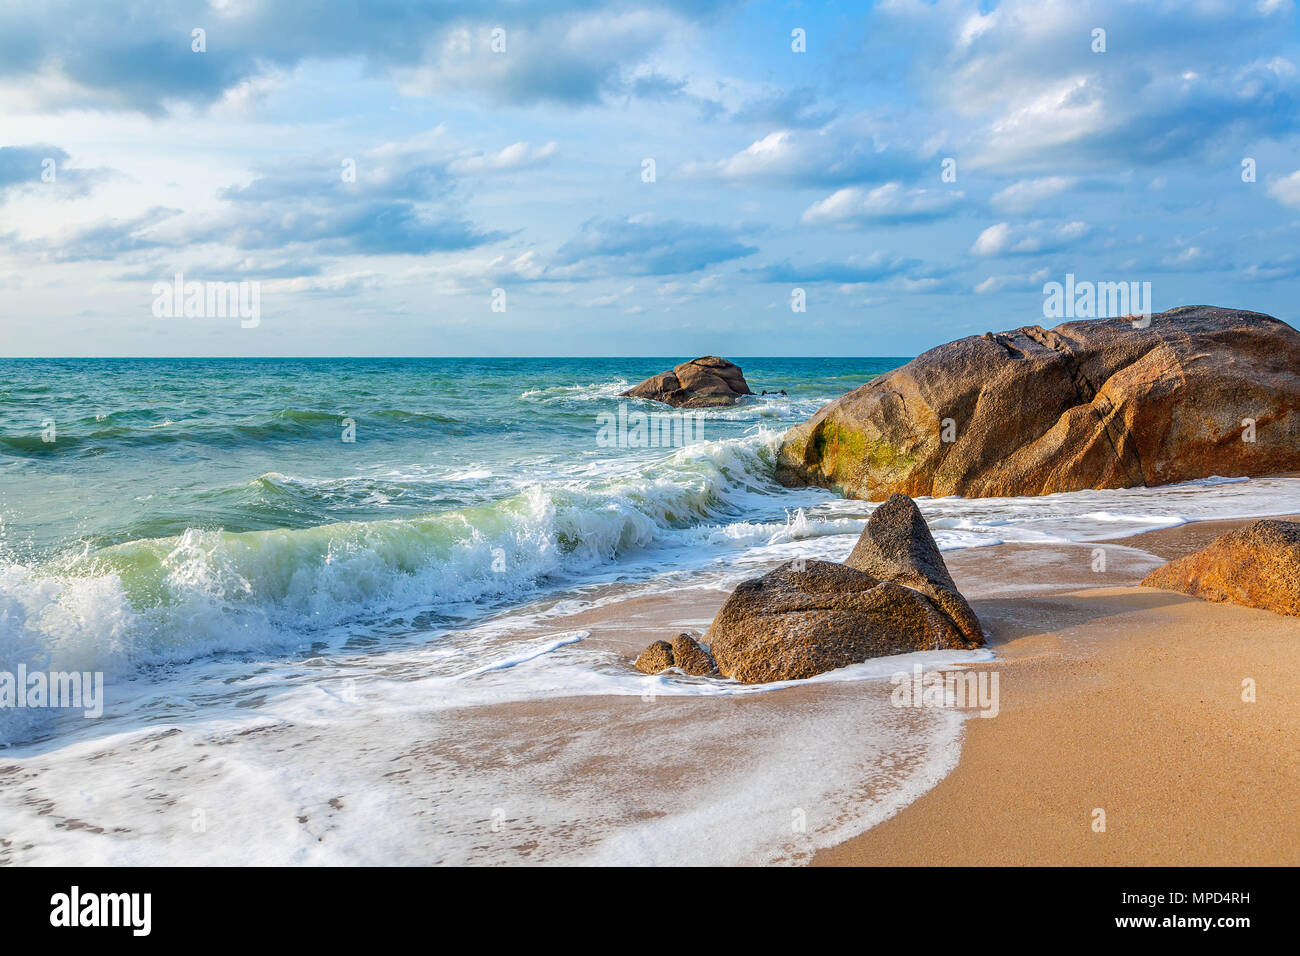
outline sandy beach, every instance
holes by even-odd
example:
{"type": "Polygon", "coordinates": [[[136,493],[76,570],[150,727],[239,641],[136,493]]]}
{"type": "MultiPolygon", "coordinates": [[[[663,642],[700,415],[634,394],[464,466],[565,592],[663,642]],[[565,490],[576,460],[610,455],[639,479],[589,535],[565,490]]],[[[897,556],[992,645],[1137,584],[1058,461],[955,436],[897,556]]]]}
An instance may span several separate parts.
{"type": "MultiPolygon", "coordinates": [[[[1300,658],[1300,621],[1253,609],[1215,604],[1143,587],[1105,587],[974,603],[994,640],[1003,704],[997,718],[968,720],[960,764],[952,774],[901,813],[861,836],[817,855],[815,865],[941,864],[1000,865],[1218,865],[1239,863],[1293,865],[1300,861],[1300,688],[1294,678],[1300,658]],[[1244,679],[1256,682],[1256,702],[1242,701],[1244,679]],[[1093,832],[1095,809],[1105,810],[1106,832],[1093,832]]],[[[1244,522],[1205,522],[1117,541],[1171,559],[1244,522]]],[[[958,582],[976,580],[989,552],[952,554],[950,564],[958,582]]]]}
{"type": "MultiPolygon", "coordinates": [[[[813,865],[1172,865],[1300,862],[1300,715],[1300,621],[1262,611],[1134,586],[1156,562],[1181,556],[1247,521],[1206,521],[1091,545],[1006,545],[950,552],[945,558],[990,634],[997,660],[977,667],[999,671],[1001,708],[996,718],[967,720],[959,765],[930,792],[859,837],[815,854],[813,865]],[[1255,681],[1256,702],[1242,701],[1244,679],[1255,681]],[[1105,832],[1093,831],[1095,810],[1105,810],[1105,832]],[[1093,571],[1096,549],[1106,551],[1106,570],[1093,571]]],[[[568,622],[630,655],[651,635],[678,627],[704,628],[725,594],[705,591],[669,604],[651,597],[609,606],[568,622]]],[[[883,696],[889,687],[856,686],[883,696]]]]}
{"type": "MultiPolygon", "coordinates": [[[[1080,545],[1002,545],[951,551],[945,557],[954,578],[981,617],[997,660],[975,667],[999,672],[1001,709],[996,717],[967,719],[958,767],[923,796],[856,838],[816,853],[812,865],[1168,865],[1295,864],[1300,862],[1300,692],[1294,676],[1300,661],[1300,620],[1136,586],[1150,568],[1198,548],[1247,521],[1202,521],[1116,540],[1080,545]],[[1243,702],[1243,680],[1255,681],[1255,703],[1243,702]],[[1105,810],[1105,832],[1092,829],[1097,809],[1105,810]],[[1095,570],[1098,550],[1105,552],[1105,570],[1095,570]]],[[[613,603],[565,620],[614,652],[633,656],[651,638],[682,628],[704,629],[726,595],[706,588],[613,603]]],[[[776,721],[827,693],[826,685],[808,685],[747,701],[776,721]]],[[[849,685],[850,693],[882,702],[892,688],[883,681],[849,685]]],[[[670,799],[676,786],[663,778],[662,794],[670,799]]]]}

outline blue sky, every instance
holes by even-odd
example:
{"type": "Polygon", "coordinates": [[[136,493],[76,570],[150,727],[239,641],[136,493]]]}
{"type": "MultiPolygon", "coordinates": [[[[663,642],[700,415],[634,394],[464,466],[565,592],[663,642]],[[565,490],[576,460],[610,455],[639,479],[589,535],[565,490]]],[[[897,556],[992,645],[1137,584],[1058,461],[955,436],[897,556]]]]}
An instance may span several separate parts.
{"type": "Polygon", "coordinates": [[[908,355],[960,336],[1042,322],[1043,285],[1072,273],[1084,281],[1150,281],[1155,309],[1204,302],[1269,312],[1293,323],[1300,264],[1300,36],[1292,1],[746,3],[717,0],[428,3],[55,1],[0,6],[0,355],[908,355]],[[156,318],[153,287],[180,272],[188,282],[258,281],[261,319],[252,329],[231,318],[156,318]],[[804,289],[806,312],[791,311],[793,289],[804,289]],[[505,290],[505,311],[492,311],[494,289],[505,290]],[[205,30],[205,52],[193,52],[195,28],[205,30]]]}

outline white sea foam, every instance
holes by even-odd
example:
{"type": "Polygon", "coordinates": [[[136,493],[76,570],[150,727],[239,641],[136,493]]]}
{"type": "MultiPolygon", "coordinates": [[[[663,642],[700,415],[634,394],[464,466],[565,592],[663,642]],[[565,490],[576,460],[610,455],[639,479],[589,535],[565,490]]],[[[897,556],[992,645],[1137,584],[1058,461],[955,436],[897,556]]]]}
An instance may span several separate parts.
{"type": "MultiPolygon", "coordinates": [[[[582,654],[582,631],[524,641],[503,655],[483,628],[478,638],[456,648],[424,647],[400,655],[377,673],[349,679],[328,665],[308,682],[254,673],[237,682],[244,694],[271,699],[254,710],[232,704],[193,711],[190,682],[177,680],[172,719],[184,719],[186,734],[168,734],[156,721],[26,756],[21,790],[0,780],[0,807],[23,846],[0,852],[0,862],[129,864],[478,863],[795,863],[890,816],[943,778],[957,758],[961,716],[951,711],[893,709],[884,693],[826,693],[783,704],[784,684],[751,686],[671,675],[645,679],[582,654]],[[493,705],[536,697],[541,683],[558,699],[592,702],[553,709],[547,722],[518,721],[493,705]],[[736,695],[771,705],[720,710],[701,698],[736,695]],[[61,825],[72,818],[124,834],[110,837],[61,825]],[[93,790],[74,783],[89,763],[99,768],[93,790]],[[645,783],[660,773],[679,781],[666,793],[645,783]],[[167,800],[153,800],[154,783],[166,778],[167,800]],[[463,663],[486,650],[488,662],[466,670],[463,663]],[[419,676],[424,668],[445,672],[440,678],[419,676]]],[[[987,653],[934,652],[884,659],[832,672],[804,684],[849,688],[848,682],[877,681],[921,661],[928,668],[989,658],[987,653]]]]}

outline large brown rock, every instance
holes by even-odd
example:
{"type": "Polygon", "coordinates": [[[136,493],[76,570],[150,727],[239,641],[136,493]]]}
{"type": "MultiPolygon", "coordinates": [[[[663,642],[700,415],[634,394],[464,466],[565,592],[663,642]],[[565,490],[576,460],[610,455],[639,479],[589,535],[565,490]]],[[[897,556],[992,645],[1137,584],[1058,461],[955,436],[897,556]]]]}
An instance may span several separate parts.
{"type": "Polygon", "coordinates": [[[971,641],[919,591],[879,579],[848,566],[822,561],[808,561],[804,570],[797,570],[792,561],[761,577],[742,582],[724,604],[705,636],[722,675],[747,683],[805,678],[871,658],[924,650],[977,647],[982,641],[971,641]]]}
{"type": "Polygon", "coordinates": [[[953,581],[927,524],[914,502],[905,495],[895,494],[875,510],[846,562],[848,566],[884,580],[888,580],[921,591],[954,625],[966,639],[977,645],[983,642],[982,630],[976,615],[953,581]]]}
{"type": "Polygon", "coordinates": [[[739,366],[717,356],[704,356],[676,366],[671,370],[649,378],[621,395],[653,400],[677,407],[696,408],[727,406],[735,404],[742,396],[752,394],[739,366]]]}
{"type": "Polygon", "coordinates": [[[1140,584],[1145,586],[1177,591],[1215,602],[1228,602],[1273,611],[1280,614],[1300,616],[1300,522],[1268,519],[1257,522],[1219,537],[1205,548],[1175,560],[1151,572],[1140,584]]]}
{"type": "Polygon", "coordinates": [[[784,436],[777,476],[788,485],[811,484],[837,488],[852,497],[881,501],[894,493],[921,495],[1008,496],[1162,484],[1211,476],[1255,476],[1300,469],[1300,332],[1268,315],[1205,306],[1184,306],[1153,316],[1145,329],[1126,318],[1069,322],[1050,330],[1035,325],[1008,332],[968,337],[938,347],[834,401],[784,436]],[[1254,423],[1253,441],[1243,440],[1247,418],[1254,423]]]}

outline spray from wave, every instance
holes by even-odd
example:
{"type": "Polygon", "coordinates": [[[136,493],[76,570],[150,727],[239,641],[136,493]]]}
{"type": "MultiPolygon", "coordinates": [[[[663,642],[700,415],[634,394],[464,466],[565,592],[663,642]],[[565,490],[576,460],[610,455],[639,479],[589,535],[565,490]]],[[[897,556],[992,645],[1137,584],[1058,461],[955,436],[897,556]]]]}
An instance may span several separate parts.
{"type": "Polygon", "coordinates": [[[60,669],[102,671],[110,675],[222,652],[249,653],[305,648],[329,626],[414,608],[448,609],[523,597],[681,533],[740,514],[752,496],[778,493],[771,476],[778,434],[765,430],[747,438],[695,444],[621,475],[597,468],[582,477],[531,485],[488,504],[398,519],[333,523],[313,527],[240,532],[193,528],[175,536],[135,540],[36,564],[0,557],[0,660],[60,669]]]}

